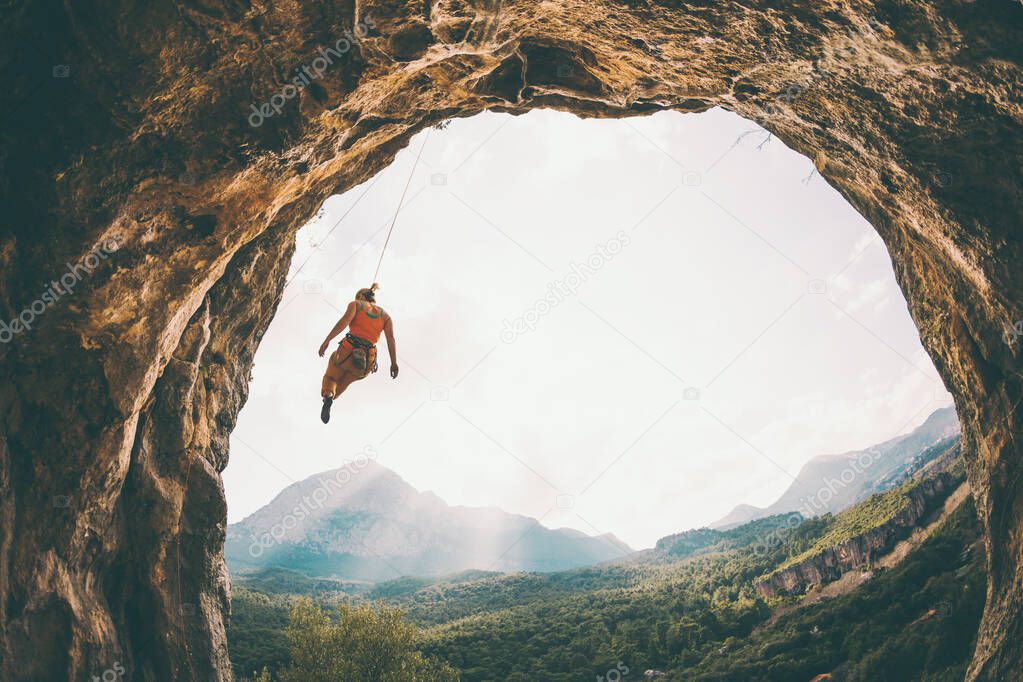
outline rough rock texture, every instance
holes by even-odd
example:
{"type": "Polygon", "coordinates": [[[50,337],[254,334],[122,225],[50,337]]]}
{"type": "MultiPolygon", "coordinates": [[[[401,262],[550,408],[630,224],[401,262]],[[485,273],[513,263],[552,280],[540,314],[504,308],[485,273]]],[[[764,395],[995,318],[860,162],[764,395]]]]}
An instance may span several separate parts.
{"type": "Polygon", "coordinates": [[[6,95],[0,149],[0,317],[7,322],[40,299],[30,331],[0,331],[0,434],[0,675],[5,679],[79,679],[123,664],[130,679],[228,679],[223,629],[227,582],[221,552],[225,521],[220,472],[227,462],[226,439],[245,396],[250,359],[278,301],[296,230],[329,194],[349,188],[383,168],[416,131],[450,117],[551,106],[586,116],[628,116],[666,109],[694,112],[721,105],[762,124],[791,147],[814,159],[821,174],[873,223],[887,245],[923,341],[957,401],[973,489],[988,536],[990,575],[988,602],[970,678],[1011,680],[1023,666],[1023,478],[1021,340],[1003,330],[1023,318],[1021,206],[1023,6],[1009,0],[752,1],[660,0],[427,0],[423,2],[288,0],[116,0],[89,7],[52,0],[8,1],[0,29],[0,82],[6,95]],[[112,239],[120,248],[86,260],[95,266],[68,294],[41,298],[52,280],[112,239]],[[283,89],[301,65],[315,68],[322,47],[336,50],[322,76],[296,93],[283,89]],[[281,91],[279,112],[258,107],[281,91]]]}
{"type": "Polygon", "coordinates": [[[907,493],[907,504],[891,518],[874,528],[827,549],[820,553],[769,575],[756,583],[756,589],[764,596],[775,596],[783,592],[787,594],[802,594],[811,586],[820,586],[836,580],[849,571],[871,565],[874,560],[890,551],[898,541],[919,524],[954,491],[963,478],[960,474],[958,481],[949,473],[941,473],[926,479],[907,493]]]}

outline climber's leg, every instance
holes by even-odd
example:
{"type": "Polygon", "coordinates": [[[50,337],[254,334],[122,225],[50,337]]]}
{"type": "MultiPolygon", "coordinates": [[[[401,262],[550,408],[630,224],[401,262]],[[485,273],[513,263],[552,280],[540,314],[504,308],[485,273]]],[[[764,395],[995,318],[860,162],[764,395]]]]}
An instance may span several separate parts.
{"type": "Polygon", "coordinates": [[[350,354],[352,349],[347,343],[341,343],[338,347],[329,357],[328,363],[321,384],[321,397],[328,398],[333,398],[340,394],[338,387],[343,383],[346,388],[349,381],[345,381],[346,376],[351,372],[350,354]]]}
{"type": "Polygon", "coordinates": [[[321,383],[321,397],[327,398],[328,397],[333,398],[336,393],[336,387],[337,389],[336,381],[325,374],[321,383]]]}
{"type": "Polygon", "coordinates": [[[360,374],[355,374],[348,372],[337,382],[334,394],[335,399],[336,398],[341,395],[351,384],[360,379],[363,378],[360,374]]]}
{"type": "Polygon", "coordinates": [[[362,375],[354,374],[350,371],[346,371],[337,380],[331,380],[328,386],[328,380],[326,376],[324,379],[323,394],[323,403],[321,409],[321,421],[325,424],[329,422],[330,416],[330,411],[333,400],[342,394],[350,384],[359,379],[363,378],[362,375]],[[329,395],[326,391],[330,391],[329,395]]]}
{"type": "MultiPolygon", "coordinates": [[[[339,367],[334,379],[332,397],[337,398],[354,382],[365,378],[371,373],[376,361],[376,348],[371,348],[368,352],[368,363],[364,370],[355,367],[354,363],[350,358],[339,367]]],[[[347,356],[348,352],[346,349],[344,357],[347,356]]],[[[343,343],[342,348],[346,348],[343,343]]]]}
{"type": "Polygon", "coordinates": [[[340,396],[353,382],[365,378],[369,374],[376,361],[376,353],[375,348],[369,351],[369,363],[366,369],[362,370],[355,367],[350,357],[352,349],[348,342],[342,342],[330,357],[329,362],[321,383],[321,395],[323,402],[321,409],[321,421],[329,423],[331,405],[334,399],[340,396]]]}

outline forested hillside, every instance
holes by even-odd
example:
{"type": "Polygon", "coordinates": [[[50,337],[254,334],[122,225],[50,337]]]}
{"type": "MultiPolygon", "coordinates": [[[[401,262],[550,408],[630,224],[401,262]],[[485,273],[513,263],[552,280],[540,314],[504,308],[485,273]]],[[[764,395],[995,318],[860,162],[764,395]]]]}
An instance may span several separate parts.
{"type": "MultiPolygon", "coordinates": [[[[844,680],[950,680],[962,678],[983,603],[983,560],[972,503],[967,501],[926,541],[891,571],[876,567],[862,586],[826,600],[806,597],[764,597],[754,588],[758,578],[815,548],[845,526],[832,515],[801,521],[789,514],[770,517],[727,531],[703,529],[664,538],[656,548],[601,566],[549,574],[464,574],[440,580],[406,579],[370,586],[312,582],[302,576],[266,575],[234,591],[235,612],[230,631],[231,654],[239,675],[268,666],[272,670],[289,660],[283,629],[296,594],[311,594],[322,603],[383,600],[401,607],[410,621],[423,628],[420,645],[423,654],[449,662],[465,681],[502,680],[588,681],[612,672],[659,670],[672,680],[800,680],[831,671],[844,680]],[[291,594],[266,594],[268,585],[291,594]]],[[[850,511],[869,532],[869,510],[888,508],[894,496],[891,492],[850,511]]],[[[903,489],[907,496],[918,483],[910,481],[903,489]]]]}

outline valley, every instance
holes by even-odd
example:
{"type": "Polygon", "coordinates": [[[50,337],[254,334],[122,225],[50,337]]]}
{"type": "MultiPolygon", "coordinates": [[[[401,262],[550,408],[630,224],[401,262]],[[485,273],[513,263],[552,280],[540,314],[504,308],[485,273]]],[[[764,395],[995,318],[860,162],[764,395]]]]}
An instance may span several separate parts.
{"type": "Polygon", "coordinates": [[[318,576],[283,565],[235,571],[229,640],[236,673],[240,679],[266,668],[271,675],[289,664],[288,612],[301,598],[309,599],[329,610],[342,603],[383,603],[398,607],[418,630],[416,646],[426,658],[449,664],[464,681],[589,680],[627,669],[636,677],[682,680],[798,680],[828,674],[843,680],[956,680],[964,675],[984,600],[984,553],[972,500],[965,485],[959,438],[942,427],[916,439],[916,449],[883,469],[883,481],[858,482],[861,490],[878,490],[845,508],[808,518],[793,509],[722,529],[695,529],[662,538],[653,548],[561,571],[502,571],[471,569],[443,575],[405,575],[392,580],[369,581],[341,575],[318,576]]]}

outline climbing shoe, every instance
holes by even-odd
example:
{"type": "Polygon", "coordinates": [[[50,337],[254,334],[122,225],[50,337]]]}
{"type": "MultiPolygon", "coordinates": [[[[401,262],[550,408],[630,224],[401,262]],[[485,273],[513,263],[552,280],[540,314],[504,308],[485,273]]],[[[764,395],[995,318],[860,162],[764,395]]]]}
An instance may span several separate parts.
{"type": "Polygon", "coordinates": [[[330,411],[333,399],[330,397],[324,397],[320,415],[322,423],[326,424],[330,421],[330,411]]]}

